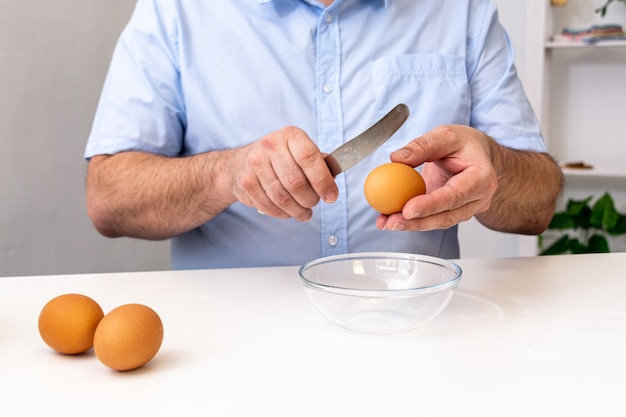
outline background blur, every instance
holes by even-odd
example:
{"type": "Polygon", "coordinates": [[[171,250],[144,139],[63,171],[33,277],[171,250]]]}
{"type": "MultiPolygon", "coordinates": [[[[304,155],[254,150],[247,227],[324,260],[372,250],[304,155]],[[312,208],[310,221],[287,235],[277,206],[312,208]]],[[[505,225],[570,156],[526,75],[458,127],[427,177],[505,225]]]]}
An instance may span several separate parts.
{"type": "MultiPolygon", "coordinates": [[[[0,0],[0,181],[0,276],[153,270],[169,269],[169,246],[167,242],[147,242],[128,239],[105,239],[94,230],[85,212],[84,185],[86,165],[82,155],[110,58],[117,38],[132,12],[135,0],[0,0]]],[[[514,236],[490,232],[473,220],[461,226],[462,257],[513,256],[518,254],[519,239],[514,236]]],[[[527,19],[525,2],[499,0],[501,19],[508,29],[517,51],[517,62],[520,73],[524,79],[524,42],[527,19]]]]}
{"type": "Polygon", "coordinates": [[[134,6],[134,0],[0,0],[0,175],[0,276],[169,269],[169,246],[164,242],[146,242],[127,239],[106,239],[97,234],[86,215],[84,193],[85,166],[83,151],[114,45],[134,6]]]}

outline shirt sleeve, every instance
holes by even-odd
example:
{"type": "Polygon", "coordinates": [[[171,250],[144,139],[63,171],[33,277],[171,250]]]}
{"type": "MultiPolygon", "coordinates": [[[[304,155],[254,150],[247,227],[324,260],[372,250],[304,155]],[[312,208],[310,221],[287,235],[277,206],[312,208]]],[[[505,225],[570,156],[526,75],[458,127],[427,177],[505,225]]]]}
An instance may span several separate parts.
{"type": "Polygon", "coordinates": [[[125,151],[145,151],[170,156],[175,156],[181,153],[185,123],[184,101],[182,91],[176,44],[177,27],[171,14],[164,13],[157,0],[139,0],[131,18],[118,40],[104,85],[85,152],[86,159],[99,154],[113,154],[125,151]]]}
{"type": "Polygon", "coordinates": [[[480,11],[470,23],[470,36],[468,40],[468,73],[472,103],[470,122],[472,126],[492,137],[501,144],[513,148],[545,152],[546,148],[538,121],[524,91],[515,66],[513,48],[506,32],[499,22],[496,7],[490,2],[482,2],[486,7],[476,8],[480,11]]]}

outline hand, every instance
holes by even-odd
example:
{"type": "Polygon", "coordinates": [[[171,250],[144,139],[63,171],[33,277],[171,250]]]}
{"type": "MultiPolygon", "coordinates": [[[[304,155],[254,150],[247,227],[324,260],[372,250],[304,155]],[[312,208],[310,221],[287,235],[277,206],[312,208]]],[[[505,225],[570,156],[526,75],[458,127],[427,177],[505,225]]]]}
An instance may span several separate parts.
{"type": "Polygon", "coordinates": [[[412,141],[402,148],[391,154],[391,160],[416,167],[423,164],[421,172],[426,184],[427,194],[413,198],[406,203],[401,213],[392,214],[388,216],[380,215],[376,222],[377,228],[389,230],[424,231],[451,227],[489,209],[494,195],[498,187],[498,177],[492,160],[493,146],[497,146],[493,140],[481,132],[470,127],[457,125],[450,125],[440,127],[412,141]]]}
{"type": "Polygon", "coordinates": [[[242,203],[270,216],[281,218],[294,218],[300,221],[308,221],[312,215],[312,209],[321,199],[329,203],[334,202],[338,195],[337,187],[319,149],[303,130],[293,127],[285,127],[266,136],[249,145],[234,150],[229,160],[229,189],[233,196],[242,203]]]}

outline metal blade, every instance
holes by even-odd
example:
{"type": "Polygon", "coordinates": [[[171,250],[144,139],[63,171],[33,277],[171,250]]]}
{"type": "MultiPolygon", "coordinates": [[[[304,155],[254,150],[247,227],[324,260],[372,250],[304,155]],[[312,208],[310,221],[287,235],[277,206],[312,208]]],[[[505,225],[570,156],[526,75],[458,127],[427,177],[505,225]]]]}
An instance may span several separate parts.
{"type": "Polygon", "coordinates": [[[364,132],[340,146],[325,158],[325,160],[333,177],[359,163],[381,146],[385,142],[399,129],[409,116],[409,108],[404,104],[399,104],[376,123],[364,132]]]}

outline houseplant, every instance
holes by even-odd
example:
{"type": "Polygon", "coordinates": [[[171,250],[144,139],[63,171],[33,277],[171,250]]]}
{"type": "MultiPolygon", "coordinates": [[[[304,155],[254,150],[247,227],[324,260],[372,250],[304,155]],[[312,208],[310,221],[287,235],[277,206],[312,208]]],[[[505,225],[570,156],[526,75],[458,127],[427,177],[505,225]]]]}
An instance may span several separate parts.
{"type": "Polygon", "coordinates": [[[607,11],[608,6],[615,1],[624,3],[625,6],[626,4],[626,0],[607,0],[605,4],[602,6],[596,9],[595,12],[600,14],[603,18],[604,17],[607,11]]]}
{"type": "Polygon", "coordinates": [[[609,193],[605,193],[592,204],[592,196],[582,200],[569,199],[567,203],[565,210],[561,212],[556,212],[548,228],[548,232],[557,231],[561,236],[545,248],[545,234],[539,237],[539,243],[540,255],[550,255],[570,253],[576,254],[585,253],[603,253],[610,252],[608,236],[615,236],[626,235],[626,215],[618,212],[614,206],[614,202],[609,193]]]}

